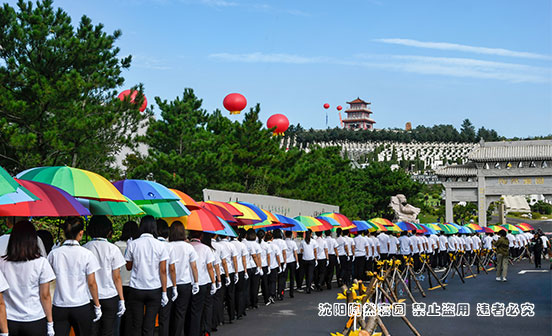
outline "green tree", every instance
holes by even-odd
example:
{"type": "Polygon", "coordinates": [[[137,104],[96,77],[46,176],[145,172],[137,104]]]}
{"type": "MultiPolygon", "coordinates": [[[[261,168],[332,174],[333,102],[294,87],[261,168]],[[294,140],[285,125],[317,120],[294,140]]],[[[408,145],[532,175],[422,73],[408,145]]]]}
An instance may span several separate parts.
{"type": "Polygon", "coordinates": [[[0,164],[14,173],[33,166],[54,165],[69,165],[92,170],[101,173],[109,173],[115,155],[122,147],[131,143],[139,125],[148,116],[137,111],[141,101],[136,104],[118,101],[115,89],[123,84],[122,70],[130,67],[131,56],[119,59],[119,49],[114,44],[121,34],[118,30],[111,35],[104,32],[102,24],[93,25],[89,17],[83,16],[75,29],[72,24],[69,15],[61,9],[54,9],[51,0],[38,1],[36,5],[20,0],[16,10],[5,3],[0,9],[0,129],[0,164]]]}
{"type": "Polygon", "coordinates": [[[461,131],[460,133],[462,137],[465,142],[474,142],[478,139],[476,139],[476,135],[475,128],[469,119],[464,119],[461,126],[461,131]]]}

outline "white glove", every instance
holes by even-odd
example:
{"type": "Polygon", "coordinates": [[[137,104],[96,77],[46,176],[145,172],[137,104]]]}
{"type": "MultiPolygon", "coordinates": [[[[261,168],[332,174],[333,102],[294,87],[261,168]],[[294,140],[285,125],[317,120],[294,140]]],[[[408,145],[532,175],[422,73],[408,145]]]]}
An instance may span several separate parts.
{"type": "Polygon", "coordinates": [[[125,303],[125,301],[123,300],[119,300],[118,307],[117,316],[119,317],[123,316],[126,310],[125,303]]]}
{"type": "Polygon", "coordinates": [[[99,321],[102,315],[101,306],[94,306],[95,319],[93,319],[93,322],[95,322],[99,321]]]}
{"type": "Polygon", "coordinates": [[[178,293],[177,288],[175,285],[173,288],[171,300],[174,301],[172,302],[176,301],[177,297],[178,297],[178,293]]]}
{"type": "Polygon", "coordinates": [[[285,263],[283,263],[282,271],[286,271],[287,264],[285,263]]]}
{"type": "Polygon", "coordinates": [[[326,267],[329,266],[329,260],[326,260],[326,267]]]}
{"type": "Polygon", "coordinates": [[[315,261],[315,267],[319,266],[318,265],[318,261],[316,259],[315,261]]]}
{"type": "Polygon", "coordinates": [[[167,305],[169,301],[167,294],[167,292],[162,292],[161,305],[163,307],[167,305]]]}
{"type": "Polygon", "coordinates": [[[353,254],[352,259],[353,263],[355,260],[355,256],[353,254]]]}
{"type": "MultiPolygon", "coordinates": [[[[54,323],[52,322],[47,322],[47,336],[54,336],[55,334],[54,327],[54,323]]],[[[4,335],[8,335],[7,333],[4,335]]]]}
{"type": "Polygon", "coordinates": [[[267,269],[267,274],[268,276],[271,272],[271,270],[269,266],[267,269]]]}
{"type": "Polygon", "coordinates": [[[299,262],[296,262],[296,269],[299,269],[300,265],[299,262]]]}
{"type": "Polygon", "coordinates": [[[222,283],[221,282],[217,282],[216,287],[217,292],[222,286],[222,283]]]}
{"type": "Polygon", "coordinates": [[[282,273],[283,271],[282,266],[279,266],[278,269],[278,273],[282,273]]]}
{"type": "Polygon", "coordinates": [[[350,256],[347,255],[347,261],[350,261],[350,256]]]}
{"type": "Polygon", "coordinates": [[[338,256],[337,261],[337,263],[340,264],[340,260],[338,256]]]}
{"type": "Polygon", "coordinates": [[[263,276],[264,273],[261,267],[258,267],[257,269],[257,273],[255,274],[260,274],[258,275],[263,276]]]}
{"type": "Polygon", "coordinates": [[[234,274],[234,284],[237,284],[239,281],[239,276],[237,272],[234,274]]]}
{"type": "Polygon", "coordinates": [[[192,284],[192,295],[196,295],[199,291],[200,288],[198,284],[197,283],[193,283],[195,284],[192,284]]]}
{"type": "Polygon", "coordinates": [[[216,293],[217,287],[216,289],[216,284],[214,283],[212,283],[211,286],[210,294],[213,295],[216,293]]]}
{"type": "Polygon", "coordinates": [[[225,286],[229,286],[231,283],[230,277],[226,277],[225,284],[225,286]]]}
{"type": "Polygon", "coordinates": [[[247,271],[244,272],[244,277],[246,280],[249,279],[249,276],[247,271]]]}
{"type": "Polygon", "coordinates": [[[1,333],[0,336],[9,336],[9,333],[1,333]]]}

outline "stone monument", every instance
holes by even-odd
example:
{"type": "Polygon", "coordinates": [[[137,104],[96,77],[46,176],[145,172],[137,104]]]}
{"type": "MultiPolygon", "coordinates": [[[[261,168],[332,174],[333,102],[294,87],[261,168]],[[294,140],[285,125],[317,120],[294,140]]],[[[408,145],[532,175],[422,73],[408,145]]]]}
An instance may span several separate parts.
{"type": "Polygon", "coordinates": [[[403,221],[413,223],[419,223],[418,216],[420,209],[411,205],[407,203],[406,197],[402,194],[398,194],[391,197],[391,201],[389,205],[393,210],[395,214],[394,221],[397,222],[403,221]]]}

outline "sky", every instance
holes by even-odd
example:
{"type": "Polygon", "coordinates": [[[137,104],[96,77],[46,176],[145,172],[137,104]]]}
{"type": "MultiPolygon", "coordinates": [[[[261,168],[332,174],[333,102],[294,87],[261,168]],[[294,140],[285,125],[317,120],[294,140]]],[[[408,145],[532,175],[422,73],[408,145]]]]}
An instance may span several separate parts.
{"type": "MultiPolygon", "coordinates": [[[[106,31],[122,30],[123,35],[117,42],[121,56],[133,55],[132,67],[123,73],[125,84],[121,90],[143,83],[148,101],[154,104],[154,96],[168,101],[182,95],[184,88],[193,88],[206,110],[223,109],[222,100],[228,93],[239,92],[248,99],[248,108],[260,102],[262,122],[275,113],[285,114],[293,125],[299,123],[305,128],[319,129],[339,126],[339,116],[335,108],[358,97],[371,102],[376,128],[404,128],[406,121],[416,125],[452,124],[458,128],[466,117],[477,127],[493,128],[506,137],[526,137],[552,134],[552,0],[467,0],[463,1],[421,0],[342,0],[338,1],[320,0],[258,0],[56,0],[53,5],[69,12],[75,24],[86,14],[96,23],[103,23],[106,31]],[[330,109],[324,110],[324,103],[330,104],[330,109]]],[[[240,121],[244,114],[229,117],[240,121]]]]}

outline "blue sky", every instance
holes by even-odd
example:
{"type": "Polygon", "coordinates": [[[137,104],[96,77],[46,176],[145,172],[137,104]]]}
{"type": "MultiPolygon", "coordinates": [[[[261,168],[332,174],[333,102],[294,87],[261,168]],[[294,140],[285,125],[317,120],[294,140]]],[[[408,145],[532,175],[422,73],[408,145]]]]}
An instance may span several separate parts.
{"type": "Polygon", "coordinates": [[[415,126],[445,123],[457,126],[467,117],[478,127],[493,128],[508,137],[552,134],[552,6],[549,0],[516,1],[368,0],[315,1],[180,0],[57,0],[54,5],[66,9],[76,22],[84,14],[105,25],[108,32],[121,28],[123,35],[118,42],[122,55],[133,55],[133,66],[125,73],[126,87],[142,82],[149,102],[156,96],[172,100],[187,87],[193,88],[209,112],[221,106],[226,93],[239,92],[245,95],[250,106],[260,102],[263,122],[274,113],[285,113],[293,124],[299,123],[306,128],[326,128],[324,103],[329,103],[329,127],[337,126],[340,122],[335,107],[359,96],[371,102],[376,128],[403,127],[408,120],[415,126]]]}

